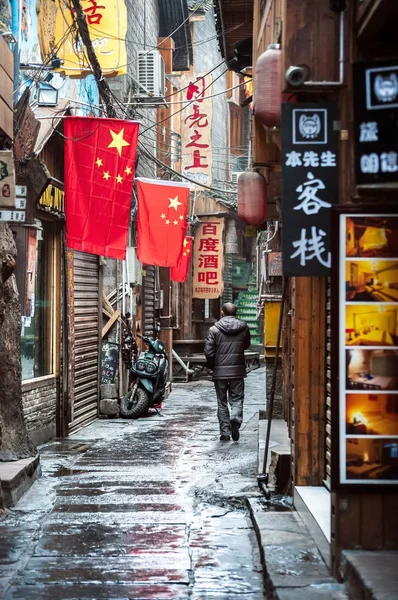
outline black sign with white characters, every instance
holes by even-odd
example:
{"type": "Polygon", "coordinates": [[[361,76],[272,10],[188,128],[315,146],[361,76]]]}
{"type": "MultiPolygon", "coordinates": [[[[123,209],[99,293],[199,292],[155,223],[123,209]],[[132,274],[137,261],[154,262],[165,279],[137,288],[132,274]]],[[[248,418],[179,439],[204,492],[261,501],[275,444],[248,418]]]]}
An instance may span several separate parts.
{"type": "Polygon", "coordinates": [[[331,267],[330,234],[330,211],[332,206],[338,202],[338,172],[339,120],[338,108],[336,104],[282,104],[282,210],[283,276],[321,276],[328,275],[331,267]]]}
{"type": "Polygon", "coordinates": [[[394,60],[385,60],[354,64],[354,105],[356,181],[358,185],[380,184],[398,182],[398,58],[394,60]]]}

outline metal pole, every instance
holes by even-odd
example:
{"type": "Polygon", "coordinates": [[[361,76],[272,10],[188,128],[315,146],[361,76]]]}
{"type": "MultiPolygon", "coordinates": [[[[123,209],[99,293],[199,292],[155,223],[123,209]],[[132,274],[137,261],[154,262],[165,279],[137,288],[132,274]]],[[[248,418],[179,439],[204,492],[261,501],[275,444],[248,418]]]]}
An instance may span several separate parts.
{"type": "Polygon", "coordinates": [[[283,315],[286,289],[285,277],[282,280],[282,293],[277,335],[276,344],[275,355],[270,394],[270,398],[267,419],[268,417],[266,440],[263,462],[263,472],[265,475],[267,468],[267,462],[270,438],[275,393],[278,362],[282,328],[283,315]]]}

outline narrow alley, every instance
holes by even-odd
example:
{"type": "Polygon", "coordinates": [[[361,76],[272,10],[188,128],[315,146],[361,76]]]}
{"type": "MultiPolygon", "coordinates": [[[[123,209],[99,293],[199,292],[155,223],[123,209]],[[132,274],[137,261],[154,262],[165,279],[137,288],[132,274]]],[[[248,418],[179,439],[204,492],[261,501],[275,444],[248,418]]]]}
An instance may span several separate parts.
{"type": "Polygon", "coordinates": [[[264,597],[262,573],[256,540],[244,498],[259,495],[257,484],[258,412],[264,403],[264,369],[260,368],[247,377],[244,421],[240,443],[220,443],[213,384],[206,381],[175,385],[160,414],[138,420],[99,420],[66,439],[49,442],[40,449],[43,475],[0,524],[1,567],[2,597],[8,600],[168,599],[260,600],[264,597]]]}

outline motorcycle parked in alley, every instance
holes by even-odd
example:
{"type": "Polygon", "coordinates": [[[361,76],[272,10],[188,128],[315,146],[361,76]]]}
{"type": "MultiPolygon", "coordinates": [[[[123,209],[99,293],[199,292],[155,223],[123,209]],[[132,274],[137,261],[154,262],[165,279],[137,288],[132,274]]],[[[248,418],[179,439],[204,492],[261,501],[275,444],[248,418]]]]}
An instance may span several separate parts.
{"type": "Polygon", "coordinates": [[[134,357],[131,364],[131,380],[129,392],[120,400],[120,413],[125,418],[131,418],[135,419],[147,415],[149,408],[155,407],[162,402],[166,388],[168,369],[168,360],[164,346],[160,340],[135,334],[143,340],[144,348],[139,355],[134,357]]]}

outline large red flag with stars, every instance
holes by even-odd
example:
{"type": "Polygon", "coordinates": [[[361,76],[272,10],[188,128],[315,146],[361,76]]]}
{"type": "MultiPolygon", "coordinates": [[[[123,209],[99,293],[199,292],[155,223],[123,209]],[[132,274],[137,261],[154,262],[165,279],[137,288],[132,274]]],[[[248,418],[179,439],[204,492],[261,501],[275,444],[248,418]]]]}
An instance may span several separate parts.
{"type": "Polygon", "coordinates": [[[118,259],[125,259],[130,217],[139,122],[116,119],[84,117],[66,117],[64,124],[65,146],[65,202],[66,224],[66,243],[69,248],[118,259]]]}
{"type": "Polygon", "coordinates": [[[193,242],[193,237],[189,236],[185,236],[183,240],[183,244],[182,253],[180,257],[179,261],[176,267],[170,267],[170,279],[175,282],[185,282],[187,278],[191,262],[191,258],[193,242]]]}
{"type": "Polygon", "coordinates": [[[177,266],[182,253],[183,243],[187,225],[186,220],[189,196],[189,184],[180,182],[137,178],[137,198],[138,202],[137,221],[137,257],[144,264],[171,267],[177,266]]]}

